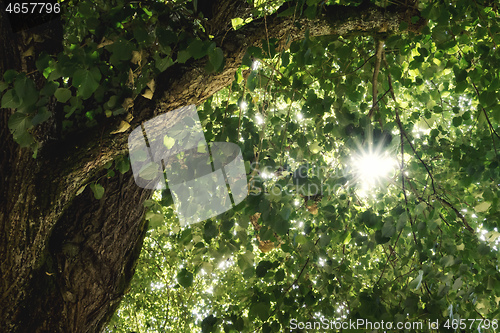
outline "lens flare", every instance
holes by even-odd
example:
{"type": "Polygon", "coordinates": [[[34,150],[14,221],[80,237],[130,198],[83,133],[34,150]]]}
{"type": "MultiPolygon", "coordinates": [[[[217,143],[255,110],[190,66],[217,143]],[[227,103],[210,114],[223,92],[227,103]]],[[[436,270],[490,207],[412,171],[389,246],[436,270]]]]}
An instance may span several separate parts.
{"type": "Polygon", "coordinates": [[[374,187],[390,175],[394,171],[397,164],[395,160],[388,155],[389,154],[370,150],[370,151],[361,153],[353,158],[352,166],[354,170],[356,179],[361,185],[360,189],[363,194],[374,187]]]}

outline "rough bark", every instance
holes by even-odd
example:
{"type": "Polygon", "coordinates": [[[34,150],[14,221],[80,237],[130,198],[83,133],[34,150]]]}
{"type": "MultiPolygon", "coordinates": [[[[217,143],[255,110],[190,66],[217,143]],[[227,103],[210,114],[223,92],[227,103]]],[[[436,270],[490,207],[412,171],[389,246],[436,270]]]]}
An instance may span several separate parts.
{"type": "MultiPolygon", "coordinates": [[[[381,9],[367,5],[360,8],[328,7],[318,19],[311,20],[272,16],[251,23],[236,31],[228,30],[233,13],[247,13],[246,1],[221,0],[214,2],[213,15],[210,25],[217,34],[214,39],[225,54],[225,66],[222,72],[209,75],[204,71],[205,59],[173,66],[158,78],[154,98],[150,100],[138,97],[134,103],[133,113],[134,118],[129,131],[115,135],[109,134],[116,129],[117,121],[107,121],[84,133],[76,132],[61,141],[47,141],[35,160],[28,149],[20,149],[10,135],[7,122],[12,110],[0,110],[0,189],[0,323],[4,332],[99,332],[116,309],[131,278],[146,228],[143,203],[152,193],[136,186],[130,172],[101,182],[106,191],[102,200],[96,200],[88,188],[77,197],[77,192],[81,187],[94,181],[104,174],[103,168],[106,163],[127,152],[127,136],[134,127],[158,114],[189,104],[199,104],[232,81],[248,46],[260,44],[261,40],[270,37],[278,38],[286,48],[291,41],[302,38],[307,28],[312,36],[330,34],[345,35],[353,33],[397,33],[400,22],[410,17],[404,8],[381,9]]],[[[0,12],[0,76],[9,68],[30,72],[34,69],[34,59],[21,58],[30,34],[62,31],[61,22],[55,22],[32,31],[9,34],[4,14],[0,12]]]]}

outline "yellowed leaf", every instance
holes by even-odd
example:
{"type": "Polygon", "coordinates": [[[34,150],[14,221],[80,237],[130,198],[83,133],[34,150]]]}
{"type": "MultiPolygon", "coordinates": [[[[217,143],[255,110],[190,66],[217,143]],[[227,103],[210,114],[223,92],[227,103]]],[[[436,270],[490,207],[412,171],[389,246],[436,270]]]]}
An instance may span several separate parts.
{"type": "Polygon", "coordinates": [[[114,43],[114,41],[110,40],[107,39],[103,37],[103,39],[102,39],[100,44],[96,47],[98,48],[101,48],[114,43]]]}
{"type": "Polygon", "coordinates": [[[123,120],[122,120],[119,125],[118,129],[110,133],[111,134],[116,134],[124,132],[129,128],[130,128],[130,124],[127,122],[123,120]]]}
{"type": "Polygon", "coordinates": [[[155,90],[155,82],[153,78],[152,80],[147,83],[147,85],[153,93],[155,90]]]}
{"type": "Polygon", "coordinates": [[[33,35],[33,39],[36,43],[40,43],[45,41],[45,37],[44,39],[41,35],[37,34],[35,34],[33,35]]]}
{"type": "Polygon", "coordinates": [[[132,70],[133,69],[129,69],[129,71],[127,85],[134,86],[134,74],[132,70]]]}
{"type": "Polygon", "coordinates": [[[125,98],[124,102],[122,103],[122,107],[126,110],[130,109],[134,104],[134,100],[131,98],[125,98]]]}
{"type": "Polygon", "coordinates": [[[24,52],[23,53],[23,57],[26,57],[33,56],[34,52],[34,48],[32,45],[29,49],[24,52]]]}
{"type": "Polygon", "coordinates": [[[153,92],[149,89],[147,89],[143,95],[142,93],[142,96],[148,99],[152,99],[153,95],[153,92]]]}
{"type": "Polygon", "coordinates": [[[128,113],[125,119],[125,121],[126,121],[130,123],[134,117],[133,116],[131,113],[128,113]]]}
{"type": "Polygon", "coordinates": [[[139,65],[141,63],[142,59],[142,52],[137,51],[133,51],[132,53],[132,57],[131,62],[134,64],[139,65]]]}
{"type": "Polygon", "coordinates": [[[484,212],[488,210],[491,205],[491,203],[485,201],[475,206],[474,210],[476,211],[474,212],[484,212]]]}

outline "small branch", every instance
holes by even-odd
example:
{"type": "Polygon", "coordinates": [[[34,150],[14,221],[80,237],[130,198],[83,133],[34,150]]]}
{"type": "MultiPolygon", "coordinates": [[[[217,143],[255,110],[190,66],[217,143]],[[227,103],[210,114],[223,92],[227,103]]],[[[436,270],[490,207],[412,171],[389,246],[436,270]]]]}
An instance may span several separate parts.
{"type": "MultiPolygon", "coordinates": [[[[305,268],[310,260],[310,257],[308,257],[299,274],[297,277],[289,287],[285,290],[284,294],[286,294],[292,287],[292,286],[296,284],[303,273],[305,269],[305,268]]],[[[317,244],[321,238],[320,236],[316,241],[314,245],[318,245],[317,244]]]]}
{"type": "Polygon", "coordinates": [[[378,76],[382,59],[383,49],[384,45],[384,41],[382,40],[378,40],[378,39],[374,42],[376,42],[376,54],[375,52],[376,59],[373,76],[372,83],[372,98],[373,102],[372,103],[372,107],[368,115],[371,119],[372,114],[373,115],[374,110],[378,110],[378,104],[377,97],[378,93],[377,89],[378,83],[378,76]]]}
{"type": "MultiPolygon", "coordinates": [[[[396,121],[401,133],[406,139],[415,155],[421,163],[425,168],[429,176],[430,176],[433,190],[433,193],[436,194],[435,184],[434,183],[434,179],[427,165],[417,153],[416,150],[405,132],[399,117],[399,115],[396,107],[396,121]]],[[[394,91],[392,84],[392,79],[390,73],[388,73],[388,79],[389,89],[391,93],[391,95],[393,99],[397,106],[397,103],[394,91]]],[[[388,68],[388,64],[384,56],[384,64],[386,67],[387,70],[388,68]]],[[[403,142],[400,143],[403,145],[403,142]]],[[[404,188],[403,186],[403,190],[404,192],[404,188]]]]}
{"type": "Polygon", "coordinates": [[[310,259],[309,257],[308,257],[299,274],[295,280],[292,283],[284,292],[285,295],[292,287],[292,286],[296,284],[303,273],[304,270],[308,263],[310,259]]]}
{"type": "MultiPolygon", "coordinates": [[[[375,104],[375,105],[378,110],[378,104],[390,91],[391,90],[387,90],[377,101],[375,104]]],[[[368,116],[368,118],[369,116],[370,118],[373,113],[373,112],[375,109],[373,106],[369,111],[368,116]]]]}
{"type": "MultiPolygon", "coordinates": [[[[489,126],[490,132],[492,139],[493,145],[496,155],[498,155],[498,153],[495,142],[495,138],[493,136],[494,133],[496,137],[500,139],[500,135],[496,132],[492,125],[485,109],[481,105],[481,108],[484,114],[489,126]]],[[[475,90],[478,97],[479,99],[479,92],[477,87],[473,81],[472,84],[475,90]]]]}
{"type": "MultiPolygon", "coordinates": [[[[388,257],[387,258],[386,262],[383,269],[382,270],[381,274],[378,279],[375,285],[378,285],[385,272],[385,270],[389,263],[391,257],[394,252],[394,248],[392,248],[390,253],[388,257]]],[[[403,229],[401,229],[394,244],[395,247],[402,233],[403,229]]]]}
{"type": "Polygon", "coordinates": [[[398,112],[396,107],[395,111],[396,113],[396,120],[399,125],[400,129],[401,149],[401,173],[402,189],[404,196],[406,209],[410,223],[412,227],[412,233],[415,244],[416,245],[418,244],[415,233],[413,229],[413,222],[410,211],[409,212],[408,201],[405,186],[404,164],[404,138],[403,140],[404,131],[403,127],[402,127],[398,112]]]}
{"type": "Polygon", "coordinates": [[[462,221],[462,222],[466,229],[470,231],[473,235],[474,234],[474,230],[468,223],[463,215],[450,203],[444,199],[440,197],[437,197],[438,200],[453,210],[456,214],[462,221]]]}
{"type": "Polygon", "coordinates": [[[441,92],[439,91],[439,87],[431,80],[429,81],[433,84],[437,91],[439,95],[441,108],[444,109],[443,104],[443,100],[441,96],[441,92]]]}
{"type": "Polygon", "coordinates": [[[353,74],[363,67],[366,63],[372,59],[375,55],[373,55],[371,56],[362,63],[364,64],[362,64],[355,69],[353,71],[342,74],[341,74],[337,76],[332,77],[332,79],[334,79],[342,77],[353,74]]]}

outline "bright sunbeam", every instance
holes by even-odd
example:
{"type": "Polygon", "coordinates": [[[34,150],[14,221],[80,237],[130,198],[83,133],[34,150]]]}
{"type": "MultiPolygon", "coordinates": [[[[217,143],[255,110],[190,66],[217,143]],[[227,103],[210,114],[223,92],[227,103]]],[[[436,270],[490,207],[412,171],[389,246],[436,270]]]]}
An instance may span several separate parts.
{"type": "Polygon", "coordinates": [[[364,192],[373,187],[383,179],[389,176],[390,173],[394,171],[396,164],[395,160],[390,157],[387,153],[382,153],[374,151],[367,151],[369,152],[364,152],[353,158],[353,167],[358,181],[361,185],[361,191],[364,192]]]}

